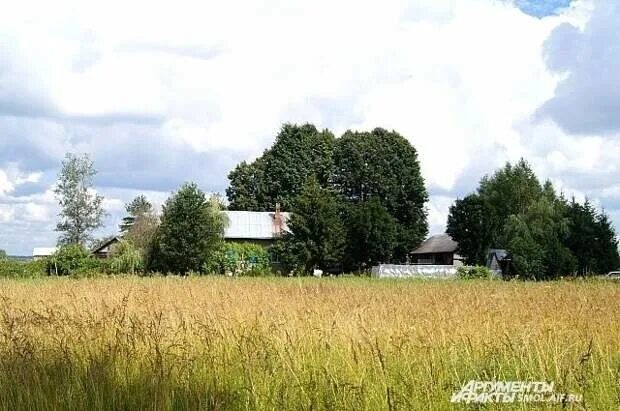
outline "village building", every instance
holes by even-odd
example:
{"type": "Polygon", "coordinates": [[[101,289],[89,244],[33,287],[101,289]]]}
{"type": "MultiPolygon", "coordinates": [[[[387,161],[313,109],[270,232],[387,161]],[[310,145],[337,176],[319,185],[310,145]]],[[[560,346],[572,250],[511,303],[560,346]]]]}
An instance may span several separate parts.
{"type": "Polygon", "coordinates": [[[112,250],[114,245],[118,243],[122,237],[114,236],[105,241],[92,250],[92,255],[98,258],[110,258],[112,250]]]}
{"type": "Polygon", "coordinates": [[[462,259],[456,252],[458,248],[458,243],[451,238],[448,234],[437,234],[439,235],[434,235],[425,240],[417,249],[410,253],[413,264],[426,265],[437,265],[458,266],[463,265],[462,259]]]}
{"type": "Polygon", "coordinates": [[[227,216],[228,224],[224,234],[225,241],[232,242],[248,242],[261,245],[267,247],[274,244],[277,238],[289,231],[287,224],[291,214],[287,212],[281,212],[277,206],[275,212],[235,211],[224,211],[223,213],[227,216]]]}
{"type": "MultiPolygon", "coordinates": [[[[290,213],[286,212],[281,212],[277,206],[275,212],[233,211],[223,211],[227,218],[228,222],[224,235],[224,240],[230,242],[237,242],[242,243],[247,242],[261,245],[265,247],[273,245],[278,237],[289,231],[287,223],[290,217],[290,213]]],[[[92,255],[98,258],[109,258],[114,245],[118,243],[122,238],[121,236],[114,236],[100,244],[91,251],[92,255]]],[[[32,256],[35,260],[42,259],[51,256],[57,251],[57,247],[41,247],[34,248],[32,256]]]]}
{"type": "Polygon", "coordinates": [[[32,259],[35,260],[40,260],[49,257],[54,254],[57,250],[59,248],[55,247],[35,247],[33,250],[32,255],[32,259]]]}

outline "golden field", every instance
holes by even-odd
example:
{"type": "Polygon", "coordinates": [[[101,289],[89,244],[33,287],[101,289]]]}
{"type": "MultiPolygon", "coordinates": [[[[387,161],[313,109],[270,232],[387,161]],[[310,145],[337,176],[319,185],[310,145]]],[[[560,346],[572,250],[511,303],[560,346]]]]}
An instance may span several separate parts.
{"type": "MultiPolygon", "coordinates": [[[[477,406],[450,404],[451,395],[469,380],[553,381],[557,392],[583,394],[583,403],[566,405],[568,409],[620,410],[620,284],[602,281],[582,281],[537,283],[490,281],[406,281],[359,278],[272,278],[174,277],[152,278],[125,277],[89,279],[52,278],[33,280],[0,280],[0,408],[13,410],[156,409],[296,409],[407,410],[473,408],[477,406]]],[[[481,407],[485,409],[505,409],[505,403],[481,407]]],[[[513,409],[529,409],[533,404],[514,404],[513,409]]],[[[541,404],[537,408],[557,409],[558,405],[541,404]]]]}

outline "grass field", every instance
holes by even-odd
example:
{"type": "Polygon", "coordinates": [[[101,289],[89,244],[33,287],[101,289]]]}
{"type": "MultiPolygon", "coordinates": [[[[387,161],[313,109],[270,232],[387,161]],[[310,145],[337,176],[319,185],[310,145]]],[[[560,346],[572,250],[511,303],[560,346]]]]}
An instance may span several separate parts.
{"type": "MultiPolygon", "coordinates": [[[[583,394],[583,403],[566,408],[601,410],[620,409],[620,284],[600,281],[534,283],[490,281],[396,281],[355,278],[145,278],[0,280],[0,409],[88,409],[370,409],[451,409],[450,396],[469,380],[514,380],[553,381],[557,392],[583,394]]],[[[504,404],[483,407],[487,409],[505,409],[504,404]]],[[[512,404],[513,408],[529,408],[524,404],[512,404]]]]}

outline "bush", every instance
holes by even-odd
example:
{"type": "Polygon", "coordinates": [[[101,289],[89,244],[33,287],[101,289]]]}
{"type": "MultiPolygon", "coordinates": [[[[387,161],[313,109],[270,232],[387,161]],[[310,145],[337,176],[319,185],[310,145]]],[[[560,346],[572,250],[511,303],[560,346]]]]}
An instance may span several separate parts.
{"type": "Polygon", "coordinates": [[[495,274],[488,268],[484,266],[462,266],[457,268],[457,277],[463,279],[491,279],[495,277],[495,274]]]}
{"type": "Polygon", "coordinates": [[[55,275],[65,275],[92,276],[106,270],[105,269],[106,262],[93,257],[87,249],[80,245],[73,244],[64,246],[57,250],[48,260],[48,265],[49,273],[55,275]]]}
{"type": "Polygon", "coordinates": [[[124,240],[121,240],[120,242],[114,245],[112,249],[111,258],[107,261],[105,263],[108,272],[116,274],[136,274],[144,271],[144,259],[140,250],[134,246],[132,242],[124,240]]]}
{"type": "Polygon", "coordinates": [[[0,277],[9,278],[33,278],[43,276],[47,273],[47,263],[45,260],[31,261],[21,261],[6,259],[0,259],[0,277]]]}
{"type": "Polygon", "coordinates": [[[270,273],[270,261],[268,251],[263,247],[259,245],[250,243],[226,243],[213,253],[205,264],[203,268],[205,272],[243,276],[256,276],[265,275],[270,273]]]}

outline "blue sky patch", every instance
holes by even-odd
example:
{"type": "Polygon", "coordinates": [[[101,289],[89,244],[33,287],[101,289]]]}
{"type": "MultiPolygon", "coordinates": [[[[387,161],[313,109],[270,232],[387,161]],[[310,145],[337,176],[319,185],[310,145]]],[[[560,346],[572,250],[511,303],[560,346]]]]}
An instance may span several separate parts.
{"type": "Polygon", "coordinates": [[[515,0],[515,4],[520,10],[529,15],[541,18],[556,14],[561,9],[570,6],[571,0],[515,0]]]}

